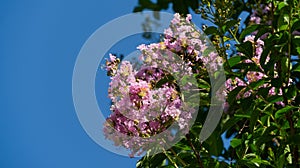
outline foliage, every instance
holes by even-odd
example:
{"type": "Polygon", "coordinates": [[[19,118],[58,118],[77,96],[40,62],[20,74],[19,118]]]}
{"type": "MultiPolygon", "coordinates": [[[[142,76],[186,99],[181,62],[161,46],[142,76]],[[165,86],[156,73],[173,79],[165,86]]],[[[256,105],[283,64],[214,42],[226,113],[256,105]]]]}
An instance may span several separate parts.
{"type": "MultiPolygon", "coordinates": [[[[145,9],[156,10],[167,9],[171,3],[173,10],[184,15],[188,14],[190,9],[204,19],[212,23],[212,27],[203,26],[205,32],[210,38],[223,60],[227,78],[226,85],[227,89],[225,93],[227,98],[223,116],[218,126],[210,137],[204,142],[199,142],[199,135],[205,119],[209,102],[201,103],[195,123],[183,139],[164,152],[153,155],[146,154],[137,164],[138,168],[167,167],[275,167],[300,167],[299,151],[300,139],[300,60],[300,2],[295,0],[278,1],[274,0],[261,1],[223,0],[159,0],[155,3],[149,0],[140,0],[134,11],[141,11],[145,9]],[[229,148],[225,148],[222,139],[222,134],[231,139],[229,148]],[[245,21],[241,23],[240,16],[245,16],[245,21]],[[248,12],[247,17],[243,13],[248,12]]],[[[200,89],[206,89],[210,87],[209,80],[205,75],[199,74],[198,81],[200,89]]]]}

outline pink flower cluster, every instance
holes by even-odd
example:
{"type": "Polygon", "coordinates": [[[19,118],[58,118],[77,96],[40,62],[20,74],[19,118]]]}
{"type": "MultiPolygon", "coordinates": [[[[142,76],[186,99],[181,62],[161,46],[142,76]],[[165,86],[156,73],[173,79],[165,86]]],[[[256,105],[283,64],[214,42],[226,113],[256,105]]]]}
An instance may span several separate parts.
{"type": "MultiPolygon", "coordinates": [[[[222,66],[223,62],[222,58],[218,56],[217,52],[213,49],[211,49],[211,52],[208,52],[208,55],[204,55],[204,51],[209,49],[212,45],[207,43],[208,42],[202,34],[196,29],[195,25],[191,24],[191,15],[187,15],[187,16],[184,22],[182,22],[182,19],[179,14],[175,14],[170,27],[164,31],[164,35],[165,33],[164,45],[167,49],[176,53],[184,60],[188,62],[190,65],[194,66],[198,62],[202,62],[208,72],[212,73],[218,71],[219,67],[222,66]]],[[[196,68],[202,68],[201,66],[196,68]]]]}
{"type": "MultiPolygon", "coordinates": [[[[260,24],[271,25],[272,23],[272,18],[269,16],[273,15],[271,14],[272,10],[272,3],[268,3],[270,4],[261,4],[257,7],[252,10],[252,14],[250,16],[250,22],[256,24],[260,24]]],[[[294,35],[298,35],[299,37],[300,33],[299,30],[295,30],[291,33],[294,35]]],[[[264,39],[269,35],[269,33],[265,33],[259,38],[264,39]]],[[[257,33],[257,31],[256,31],[251,34],[256,35],[257,33]]],[[[275,6],[274,8],[276,8],[275,6]]]]}
{"type": "MultiPolygon", "coordinates": [[[[262,66],[261,68],[260,61],[261,55],[263,51],[264,42],[260,39],[257,39],[255,42],[255,36],[253,35],[252,35],[245,37],[245,38],[244,42],[249,41],[253,44],[255,52],[254,51],[254,56],[250,59],[245,60],[246,63],[255,63],[263,72],[262,66]]],[[[247,76],[247,80],[249,83],[257,81],[261,79],[266,75],[261,72],[254,71],[250,71],[245,75],[247,76]]],[[[268,63],[269,58],[267,58],[266,60],[268,63]]]]}
{"type": "MultiPolygon", "coordinates": [[[[247,73],[246,71],[246,75],[245,79],[241,79],[237,77],[236,77],[233,79],[229,78],[226,82],[225,85],[227,89],[227,93],[228,93],[235,89],[236,87],[241,86],[245,87],[246,86],[253,82],[255,82],[262,79],[267,76],[264,73],[256,71],[248,71],[247,73]]],[[[246,36],[244,42],[249,41],[253,44],[254,50],[253,57],[244,61],[246,63],[252,63],[256,64],[263,72],[263,70],[260,64],[260,60],[263,49],[264,43],[261,39],[257,39],[255,42],[255,36],[253,35],[248,35],[250,36],[246,36]]],[[[243,90],[237,95],[237,99],[248,97],[250,96],[253,91],[251,90],[244,92],[243,90]]],[[[267,60],[268,62],[268,57],[267,60]]]]}
{"type": "Polygon", "coordinates": [[[106,138],[113,141],[116,146],[121,146],[131,150],[131,156],[142,153],[150,149],[154,146],[167,147],[181,136],[187,133],[194,120],[199,105],[199,89],[192,83],[197,83],[193,73],[193,65],[200,63],[204,63],[208,71],[213,71],[222,65],[222,61],[215,51],[203,56],[203,53],[208,47],[207,43],[200,33],[191,22],[191,14],[182,19],[179,14],[175,14],[170,26],[164,32],[165,37],[162,42],[147,45],[143,44],[137,47],[142,53],[139,58],[142,64],[138,70],[133,68],[133,63],[126,61],[121,62],[111,54],[110,59],[106,62],[108,74],[111,78],[108,91],[112,104],[110,109],[112,113],[107,119],[105,124],[104,131],[106,138]],[[193,96],[198,99],[188,99],[193,96]]]}
{"type": "Polygon", "coordinates": [[[110,60],[107,60],[106,63],[106,67],[107,75],[110,76],[114,76],[114,75],[116,72],[118,68],[118,65],[120,61],[120,59],[116,58],[117,57],[111,54],[109,54],[110,60]]]}
{"type": "MultiPolygon", "coordinates": [[[[236,77],[233,79],[229,78],[226,82],[225,85],[227,89],[227,93],[228,93],[235,89],[236,87],[241,86],[246,86],[251,83],[259,80],[266,76],[265,75],[265,74],[261,72],[253,71],[248,71],[244,80],[240,79],[237,77],[236,77]]],[[[255,37],[254,35],[250,35],[246,37],[245,38],[244,42],[249,41],[253,44],[254,50],[254,56],[250,59],[245,60],[244,62],[247,63],[253,63],[257,65],[258,65],[263,72],[263,70],[260,64],[260,60],[263,49],[264,43],[261,39],[259,39],[255,41],[255,37]]],[[[238,99],[244,97],[249,97],[253,91],[251,90],[245,92],[241,91],[237,96],[238,99]]]]}
{"type": "MultiPolygon", "coordinates": [[[[250,89],[249,88],[247,92],[246,90],[247,86],[252,83],[258,81],[262,79],[267,78],[267,75],[265,74],[263,69],[260,64],[261,55],[263,51],[264,43],[259,37],[256,41],[254,35],[250,35],[246,37],[245,38],[244,42],[249,41],[253,44],[254,49],[253,53],[253,57],[244,61],[246,63],[253,63],[257,65],[260,69],[262,71],[250,71],[246,72],[246,77],[243,79],[236,77],[234,79],[228,78],[225,84],[227,91],[226,95],[227,94],[239,86],[246,87],[240,91],[236,98],[238,99],[243,98],[249,97],[254,91],[250,89]]],[[[270,88],[269,92],[269,96],[280,95],[282,95],[282,89],[280,88],[276,90],[275,87],[271,87],[270,83],[266,83],[258,87],[270,88]]],[[[283,102],[279,101],[275,103],[279,105],[285,106],[283,102]]],[[[267,57],[266,62],[270,61],[269,60],[269,57],[267,57]]],[[[277,73],[275,71],[275,77],[278,77],[277,73]]],[[[292,82],[291,78],[290,80],[290,84],[292,82]]]]}
{"type": "Polygon", "coordinates": [[[258,9],[253,10],[251,15],[250,16],[250,21],[256,24],[265,24],[270,25],[272,22],[273,21],[269,19],[271,18],[264,19],[263,17],[265,16],[268,17],[272,14],[270,14],[271,8],[271,3],[269,4],[260,4],[260,6],[256,8],[258,9]]]}

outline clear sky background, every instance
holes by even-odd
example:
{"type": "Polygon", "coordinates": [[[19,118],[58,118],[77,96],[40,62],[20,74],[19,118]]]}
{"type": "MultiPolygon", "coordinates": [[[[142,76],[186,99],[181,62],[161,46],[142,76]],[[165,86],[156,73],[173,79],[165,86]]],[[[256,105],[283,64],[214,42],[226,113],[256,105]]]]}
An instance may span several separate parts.
{"type": "MultiPolygon", "coordinates": [[[[121,167],[128,168],[134,167],[138,159],[120,156],[105,150],[91,140],[80,125],[75,112],[72,99],[72,75],[76,58],[82,46],[91,34],[104,24],[118,17],[132,12],[133,7],[137,4],[137,0],[117,0],[111,1],[89,0],[82,1],[60,0],[1,0],[0,5],[0,131],[0,168],[104,168],[108,167],[113,168],[121,167]]],[[[128,54],[134,49],[139,42],[132,43],[124,42],[110,51],[114,52],[128,54]]],[[[103,108],[108,108],[109,100],[105,97],[101,97],[102,93],[107,91],[107,87],[101,87],[96,88],[98,100],[103,108]]],[[[100,69],[95,82],[104,82],[99,74],[103,73],[100,69]]]]}
{"type": "Polygon", "coordinates": [[[137,0],[119,0],[111,1],[89,0],[82,1],[60,0],[1,0],[0,5],[0,96],[0,168],[91,168],[122,167],[129,168],[134,167],[137,160],[116,155],[105,150],[91,140],[82,128],[77,118],[72,101],[72,75],[75,62],[80,49],[89,36],[102,25],[115,18],[132,12],[133,7],[137,4],[137,0]]]}

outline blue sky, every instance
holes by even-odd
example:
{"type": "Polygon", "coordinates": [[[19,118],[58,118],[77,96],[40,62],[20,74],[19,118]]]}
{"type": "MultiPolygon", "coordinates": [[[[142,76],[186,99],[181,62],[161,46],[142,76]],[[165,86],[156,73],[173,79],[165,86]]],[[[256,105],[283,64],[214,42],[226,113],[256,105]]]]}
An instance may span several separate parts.
{"type": "Polygon", "coordinates": [[[0,91],[1,95],[0,106],[0,167],[7,168],[55,168],[80,168],[87,167],[91,168],[110,167],[134,167],[137,159],[132,159],[111,153],[102,148],[91,140],[82,128],[77,118],[72,101],[72,75],[75,62],[81,47],[90,35],[103,24],[115,18],[131,12],[137,1],[133,0],[102,1],[96,0],[78,1],[62,0],[29,0],[25,1],[15,0],[2,0],[0,4],[0,68],[1,84],[0,91]]]}

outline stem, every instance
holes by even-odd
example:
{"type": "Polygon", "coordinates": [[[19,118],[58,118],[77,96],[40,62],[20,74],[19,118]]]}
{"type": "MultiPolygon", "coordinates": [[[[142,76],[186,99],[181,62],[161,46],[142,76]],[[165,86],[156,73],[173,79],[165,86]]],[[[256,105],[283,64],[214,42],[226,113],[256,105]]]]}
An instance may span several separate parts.
{"type": "MultiPolygon", "coordinates": [[[[188,164],[184,162],[186,161],[182,160],[172,148],[171,146],[168,146],[169,149],[176,158],[177,159],[178,159],[180,163],[184,166],[187,166],[188,164]]],[[[167,145],[168,145],[164,139],[163,142],[167,145]]],[[[164,151],[166,150],[164,149],[163,149],[164,151]]]]}
{"type": "Polygon", "coordinates": [[[175,151],[171,148],[169,149],[173,154],[181,163],[184,167],[188,165],[179,157],[178,156],[175,151]]]}
{"type": "Polygon", "coordinates": [[[167,157],[169,161],[170,159],[170,162],[176,167],[174,168],[179,168],[175,162],[170,156],[164,148],[163,147],[163,152],[167,157]]]}
{"type": "Polygon", "coordinates": [[[230,28],[229,30],[230,34],[232,35],[237,44],[240,44],[237,38],[234,34],[230,28]]]}
{"type": "MultiPolygon", "coordinates": [[[[288,87],[290,77],[290,73],[291,55],[291,46],[292,40],[291,27],[292,15],[293,9],[291,9],[289,16],[289,24],[288,26],[289,30],[288,53],[288,75],[286,81],[286,86],[284,87],[288,87]]],[[[299,156],[298,147],[297,145],[293,145],[293,147],[294,147],[292,151],[293,155],[293,163],[296,168],[299,168],[299,162],[298,164],[299,156]]],[[[294,136],[296,133],[296,131],[294,127],[294,123],[292,117],[291,117],[293,113],[292,114],[292,110],[288,115],[287,118],[290,126],[291,132],[291,136],[294,136]]],[[[300,3],[300,1],[299,0],[298,7],[300,3]]],[[[285,102],[288,103],[290,102],[285,102]]],[[[284,94],[284,91],[283,92],[284,94]]]]}
{"type": "Polygon", "coordinates": [[[199,166],[200,168],[204,168],[204,166],[201,160],[200,153],[197,151],[192,142],[189,134],[187,134],[186,137],[192,149],[196,156],[197,160],[199,164],[199,166]]]}
{"type": "Polygon", "coordinates": [[[286,81],[286,87],[287,87],[289,83],[290,73],[291,56],[291,43],[292,37],[291,32],[292,34],[291,29],[291,25],[292,11],[290,11],[289,19],[288,30],[289,28],[288,32],[289,31],[288,48],[288,75],[286,81]]]}
{"type": "Polygon", "coordinates": [[[243,130],[247,127],[249,126],[247,126],[248,120],[246,120],[246,121],[242,127],[239,131],[238,134],[241,135],[243,130]]]}
{"type": "Polygon", "coordinates": [[[233,149],[231,152],[230,163],[230,168],[234,167],[233,166],[233,160],[235,152],[236,152],[234,148],[233,149]]]}
{"type": "MultiPolygon", "coordinates": [[[[294,165],[295,168],[299,168],[298,160],[299,158],[298,146],[296,145],[291,145],[291,148],[293,148],[291,151],[293,155],[292,161],[294,165]]],[[[290,113],[286,115],[286,117],[289,123],[291,134],[292,137],[293,135],[294,137],[295,133],[294,123],[291,117],[292,113],[290,111],[290,113]]]]}

